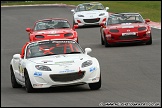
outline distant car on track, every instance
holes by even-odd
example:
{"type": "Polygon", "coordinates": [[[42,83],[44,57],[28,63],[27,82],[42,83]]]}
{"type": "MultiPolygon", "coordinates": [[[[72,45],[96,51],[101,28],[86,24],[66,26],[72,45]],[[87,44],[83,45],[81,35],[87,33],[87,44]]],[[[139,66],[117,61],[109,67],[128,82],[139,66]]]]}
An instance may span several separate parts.
{"type": "Polygon", "coordinates": [[[32,29],[30,28],[26,28],[26,31],[29,32],[29,41],[43,40],[50,39],[61,39],[59,38],[73,39],[78,42],[79,42],[78,37],[78,35],[75,29],[78,27],[77,25],[71,26],[67,19],[59,18],[48,18],[50,19],[45,19],[36,21],[33,28],[32,29]]]}
{"type": "Polygon", "coordinates": [[[77,9],[73,9],[71,10],[73,13],[73,25],[78,24],[78,26],[91,25],[99,25],[101,23],[107,22],[106,21],[109,16],[109,13],[106,11],[110,8],[108,7],[104,8],[104,7],[101,3],[97,2],[92,2],[90,3],[84,3],[80,4],[75,8],[77,9]]]}
{"type": "Polygon", "coordinates": [[[104,45],[105,45],[105,47],[111,46],[111,45],[119,43],[133,43],[140,42],[148,44],[146,45],[151,45],[152,43],[151,27],[146,23],[150,22],[150,19],[146,19],[144,20],[142,16],[138,13],[119,13],[117,14],[111,14],[106,23],[101,23],[100,33],[101,35],[101,44],[104,45]]]}
{"type": "Polygon", "coordinates": [[[87,53],[91,52],[92,48],[85,48],[85,50],[83,50],[77,42],[73,40],[69,39],[54,39],[52,40],[44,40],[38,41],[28,42],[23,46],[21,54],[14,54],[12,59],[10,63],[11,79],[12,87],[15,88],[20,88],[23,86],[25,87],[27,92],[33,92],[37,88],[46,88],[58,86],[66,86],[73,85],[88,84],[91,90],[95,90],[100,89],[101,85],[101,77],[100,66],[98,60],[94,57],[89,56],[87,53]]]}

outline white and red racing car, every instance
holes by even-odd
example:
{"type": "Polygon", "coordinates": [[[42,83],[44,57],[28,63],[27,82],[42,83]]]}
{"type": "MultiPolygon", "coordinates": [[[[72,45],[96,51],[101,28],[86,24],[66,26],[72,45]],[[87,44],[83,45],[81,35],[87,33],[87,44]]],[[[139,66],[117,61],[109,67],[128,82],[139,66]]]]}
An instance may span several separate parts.
{"type": "Polygon", "coordinates": [[[51,40],[45,40],[30,42],[26,43],[22,49],[22,53],[20,54],[14,54],[10,64],[11,75],[11,79],[12,87],[15,88],[20,88],[24,86],[26,90],[28,93],[32,92],[37,88],[46,88],[58,86],[80,85],[81,84],[89,84],[90,89],[95,90],[100,89],[101,85],[101,79],[100,66],[98,60],[94,57],[89,56],[87,53],[91,52],[92,48],[85,48],[85,50],[83,50],[77,42],[73,40],[69,39],[55,39],[51,40]]]}

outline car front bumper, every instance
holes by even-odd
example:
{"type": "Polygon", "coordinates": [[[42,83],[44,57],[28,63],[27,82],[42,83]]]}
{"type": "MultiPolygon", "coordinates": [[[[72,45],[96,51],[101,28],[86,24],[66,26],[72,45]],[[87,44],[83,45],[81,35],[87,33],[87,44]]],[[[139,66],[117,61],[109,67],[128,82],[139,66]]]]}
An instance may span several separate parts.
{"type": "Polygon", "coordinates": [[[151,38],[150,35],[146,35],[148,36],[145,36],[141,38],[142,37],[138,38],[132,38],[126,39],[128,38],[122,39],[118,38],[118,39],[111,38],[107,36],[106,39],[106,40],[108,43],[109,44],[123,43],[140,43],[138,42],[144,43],[148,42],[150,39],[151,38]]]}
{"type": "Polygon", "coordinates": [[[67,73],[53,74],[56,72],[49,71],[51,72],[45,71],[47,72],[36,72],[40,74],[36,75],[30,76],[31,83],[34,89],[35,88],[46,88],[58,86],[63,86],[76,85],[92,83],[98,82],[100,77],[100,68],[98,67],[91,66],[87,67],[83,69],[80,70],[82,71],[67,73]]]}
{"type": "Polygon", "coordinates": [[[75,23],[79,24],[78,25],[78,26],[91,25],[99,25],[101,23],[105,23],[108,17],[107,16],[103,16],[103,17],[90,18],[86,18],[78,17],[74,19],[75,23]]]}

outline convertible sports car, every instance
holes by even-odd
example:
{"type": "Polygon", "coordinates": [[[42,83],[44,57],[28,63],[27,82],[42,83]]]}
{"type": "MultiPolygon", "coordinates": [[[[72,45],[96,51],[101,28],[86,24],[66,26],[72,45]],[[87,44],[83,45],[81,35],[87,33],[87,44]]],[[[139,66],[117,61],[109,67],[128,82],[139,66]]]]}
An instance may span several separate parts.
{"type": "Polygon", "coordinates": [[[121,43],[128,43],[141,42],[147,44],[145,45],[150,45],[152,44],[151,27],[146,23],[151,21],[149,20],[151,19],[145,19],[145,21],[139,13],[119,13],[117,14],[111,14],[106,23],[101,23],[100,34],[101,32],[101,44],[104,45],[105,45],[105,47],[111,46],[112,44],[121,43]]]}
{"type": "Polygon", "coordinates": [[[98,25],[103,22],[103,23],[106,22],[107,18],[109,17],[109,13],[106,11],[110,8],[108,7],[104,8],[104,7],[101,3],[95,2],[90,2],[92,3],[87,3],[79,4],[74,11],[74,9],[70,10],[73,12],[73,24],[74,26],[77,22],[78,26],[91,25],[98,25]]]}
{"type": "Polygon", "coordinates": [[[27,92],[29,93],[33,92],[37,88],[46,88],[58,86],[64,86],[75,85],[88,84],[91,90],[95,90],[100,89],[101,85],[101,79],[100,66],[98,60],[94,57],[89,56],[87,53],[91,52],[93,50],[90,48],[85,48],[85,50],[83,50],[77,42],[73,40],[69,39],[53,39],[51,40],[44,40],[38,41],[28,42],[23,46],[21,54],[14,54],[12,59],[10,63],[11,79],[12,87],[15,88],[19,88],[23,86],[25,87],[27,92]]]}
{"type": "Polygon", "coordinates": [[[78,42],[78,36],[76,31],[75,29],[79,26],[75,25],[72,28],[71,26],[67,19],[59,18],[48,18],[50,19],[45,19],[36,21],[33,28],[32,29],[30,28],[26,28],[26,31],[29,32],[29,41],[43,40],[46,39],[61,39],[59,38],[73,39],[78,42]]]}

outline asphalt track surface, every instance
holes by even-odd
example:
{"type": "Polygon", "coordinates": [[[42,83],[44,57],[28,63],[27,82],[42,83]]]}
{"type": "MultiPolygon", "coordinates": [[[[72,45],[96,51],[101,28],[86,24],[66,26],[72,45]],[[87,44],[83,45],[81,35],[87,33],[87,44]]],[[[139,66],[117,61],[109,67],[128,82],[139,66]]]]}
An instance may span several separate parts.
{"type": "Polygon", "coordinates": [[[81,28],[77,29],[79,37],[79,42],[83,49],[84,48],[89,47],[93,49],[90,55],[96,57],[99,61],[102,74],[102,86],[100,90],[92,91],[89,89],[88,85],[84,85],[72,87],[59,87],[39,90],[34,93],[27,93],[24,88],[15,89],[11,87],[10,73],[9,66],[13,54],[21,52],[21,49],[24,43],[28,41],[28,36],[25,30],[28,27],[32,27],[34,22],[39,19],[49,18],[54,17],[67,18],[72,25],[73,18],[70,10],[73,8],[66,7],[52,6],[42,6],[38,7],[33,6],[29,7],[1,7],[1,106],[4,107],[98,107],[100,103],[100,105],[106,106],[105,104],[109,102],[119,103],[126,102],[137,102],[141,103],[145,102],[149,103],[152,102],[156,104],[161,104],[161,30],[157,29],[152,29],[153,45],[130,44],[124,45],[119,45],[112,47],[105,48],[105,47],[101,45],[99,27],[89,27],[81,28]]]}

